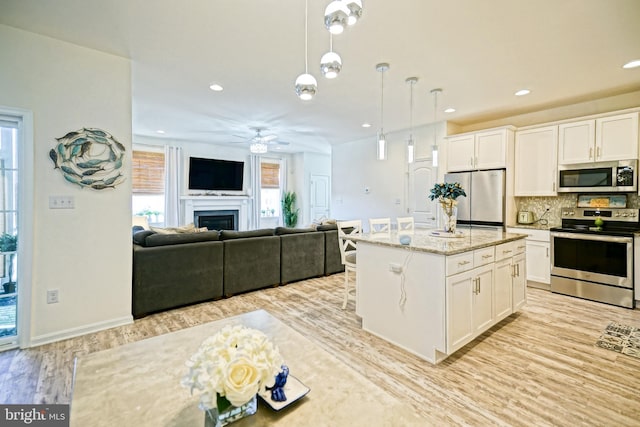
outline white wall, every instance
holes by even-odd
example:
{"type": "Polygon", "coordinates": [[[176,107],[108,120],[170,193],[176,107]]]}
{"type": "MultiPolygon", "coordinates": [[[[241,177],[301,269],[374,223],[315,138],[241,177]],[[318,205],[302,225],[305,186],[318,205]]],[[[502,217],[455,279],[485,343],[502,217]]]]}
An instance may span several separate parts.
{"type": "Polygon", "coordinates": [[[0,92],[2,105],[33,111],[34,127],[34,163],[31,170],[25,171],[33,177],[33,224],[28,224],[33,232],[33,242],[30,248],[32,260],[32,283],[18,283],[22,290],[31,288],[31,330],[21,332],[28,335],[27,343],[38,344],[126,323],[131,321],[131,181],[127,179],[115,189],[95,190],[79,187],[65,181],[61,173],[54,169],[47,152],[57,144],[55,138],[83,127],[96,127],[110,132],[127,150],[122,173],[129,178],[131,173],[131,101],[130,62],[126,59],[102,53],[31,33],[0,25],[0,92]],[[73,196],[75,201],[75,210],[48,209],[48,202],[51,195],[73,196]],[[46,304],[46,292],[50,289],[59,289],[59,304],[46,304]]]}
{"type": "MultiPolygon", "coordinates": [[[[375,158],[376,142],[375,137],[360,140],[344,144],[334,145],[332,149],[332,196],[331,205],[332,217],[343,220],[352,219],[362,219],[364,229],[368,229],[368,219],[376,217],[390,217],[393,223],[396,216],[406,216],[409,205],[408,194],[408,168],[406,152],[408,133],[406,130],[387,134],[388,148],[387,160],[380,161],[375,158]]],[[[444,145],[442,141],[445,130],[445,122],[439,122],[432,125],[427,125],[415,128],[413,132],[415,144],[416,159],[431,160],[432,146],[434,142],[434,133],[442,158],[444,145]]],[[[425,199],[428,195],[428,189],[425,189],[425,199]]]]}

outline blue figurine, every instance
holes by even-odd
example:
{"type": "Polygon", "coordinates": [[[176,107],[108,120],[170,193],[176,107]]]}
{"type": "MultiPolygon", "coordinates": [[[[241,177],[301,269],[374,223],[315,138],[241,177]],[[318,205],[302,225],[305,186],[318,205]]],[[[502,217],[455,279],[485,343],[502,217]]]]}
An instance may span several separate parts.
{"type": "Polygon", "coordinates": [[[267,387],[267,390],[271,390],[271,400],[281,402],[287,400],[286,396],[283,389],[287,381],[287,379],[289,372],[289,368],[285,365],[281,365],[282,371],[277,375],[275,379],[275,383],[273,387],[267,387]]]}

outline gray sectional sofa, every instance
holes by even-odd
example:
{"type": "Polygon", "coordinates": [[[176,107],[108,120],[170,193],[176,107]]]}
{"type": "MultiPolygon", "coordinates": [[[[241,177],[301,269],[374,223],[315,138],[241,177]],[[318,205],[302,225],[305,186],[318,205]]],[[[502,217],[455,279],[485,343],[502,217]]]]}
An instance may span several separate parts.
{"type": "Polygon", "coordinates": [[[294,229],[281,227],[239,232],[226,230],[179,234],[159,234],[152,231],[137,231],[133,236],[132,314],[136,319],[151,313],[273,286],[345,271],[341,264],[336,225],[324,225],[316,229],[294,229]]]}

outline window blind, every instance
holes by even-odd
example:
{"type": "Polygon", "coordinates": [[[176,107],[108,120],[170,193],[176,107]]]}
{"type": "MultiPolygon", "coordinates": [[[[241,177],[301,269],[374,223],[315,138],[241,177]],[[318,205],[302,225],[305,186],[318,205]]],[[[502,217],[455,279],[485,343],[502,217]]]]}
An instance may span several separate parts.
{"type": "Polygon", "coordinates": [[[137,151],[134,150],[132,154],[132,194],[164,194],[164,153],[137,151]]]}
{"type": "Polygon", "coordinates": [[[261,163],[261,188],[279,188],[280,184],[279,179],[280,165],[276,163],[261,163]]]}

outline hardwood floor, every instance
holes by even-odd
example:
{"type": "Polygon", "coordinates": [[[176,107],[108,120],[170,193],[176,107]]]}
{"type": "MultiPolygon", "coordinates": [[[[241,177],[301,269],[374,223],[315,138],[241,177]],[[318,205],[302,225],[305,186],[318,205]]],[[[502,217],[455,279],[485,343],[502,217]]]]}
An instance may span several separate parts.
{"type": "Polygon", "coordinates": [[[134,324],[26,350],[14,350],[0,353],[0,403],[70,403],[74,358],[87,354],[256,309],[265,309],[392,394],[411,405],[426,420],[424,425],[607,426],[640,426],[640,359],[599,348],[593,345],[611,320],[640,327],[640,310],[630,310],[559,295],[530,287],[526,306],[438,365],[432,365],[363,331],[351,300],[346,310],[341,310],[343,274],[309,280],[161,313],[137,320],[134,324]]]}

